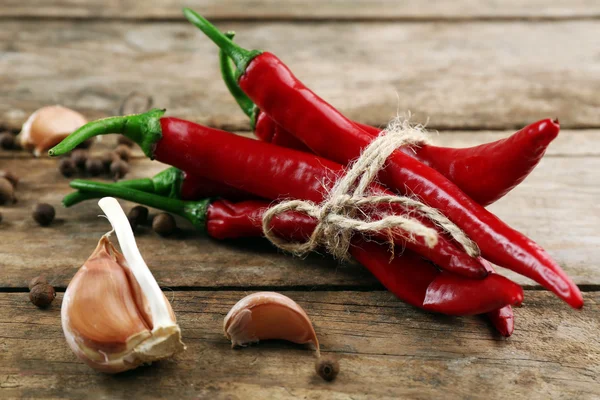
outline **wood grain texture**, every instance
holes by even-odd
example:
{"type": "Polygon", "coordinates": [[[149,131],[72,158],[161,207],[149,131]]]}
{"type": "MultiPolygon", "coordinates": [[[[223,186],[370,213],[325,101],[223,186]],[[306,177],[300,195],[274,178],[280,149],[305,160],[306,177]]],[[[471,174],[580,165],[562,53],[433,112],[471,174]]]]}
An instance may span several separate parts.
{"type": "Polygon", "coordinates": [[[98,374],[77,360],[66,345],[60,324],[61,293],[49,310],[38,310],[28,302],[27,293],[0,293],[0,395],[3,399],[22,398],[202,398],[231,399],[254,398],[358,399],[405,398],[426,399],[430,398],[493,399],[519,398],[542,399],[592,399],[600,396],[600,344],[597,333],[600,326],[600,292],[585,293],[586,307],[581,311],[556,306],[549,292],[526,292],[526,306],[515,310],[517,328],[513,336],[506,340],[495,335],[486,321],[478,317],[450,318],[421,312],[396,300],[386,292],[292,292],[286,293],[303,307],[312,320],[324,353],[339,358],[342,371],[335,382],[325,383],[313,373],[314,356],[310,348],[281,342],[268,342],[234,351],[222,333],[222,321],[229,308],[247,292],[166,292],[171,299],[188,350],[172,359],[117,376],[98,374]]]}
{"type": "MultiPolygon", "coordinates": [[[[379,24],[361,23],[219,23],[219,28],[237,30],[241,45],[267,49],[279,55],[305,83],[351,118],[376,125],[384,124],[399,111],[412,110],[416,122],[428,121],[433,128],[504,129],[523,126],[541,118],[560,117],[563,128],[600,127],[600,76],[597,72],[597,39],[600,35],[600,21],[522,22],[508,22],[379,24]]],[[[170,114],[219,127],[248,130],[248,120],[237,108],[220,79],[217,69],[216,48],[191,25],[177,22],[159,24],[97,21],[9,21],[3,21],[0,33],[0,125],[17,130],[32,111],[44,105],[59,103],[84,112],[90,119],[115,114],[124,98],[133,90],[154,96],[155,105],[168,108],[170,114]]]]}
{"type": "Polygon", "coordinates": [[[192,7],[211,19],[242,20],[248,19],[347,20],[402,20],[463,19],[550,18],[592,18],[600,15],[600,6],[594,0],[555,1],[550,4],[546,1],[538,0],[521,1],[517,0],[505,1],[489,0],[483,1],[461,0],[457,1],[447,0],[428,2],[413,0],[404,1],[386,0],[335,0],[331,1],[305,0],[288,0],[284,1],[268,0],[235,0],[231,1],[207,0],[154,0],[143,2],[132,0],[123,0],[112,2],[97,0],[4,0],[0,8],[0,17],[72,18],[95,19],[99,18],[116,19],[182,19],[181,7],[192,7]]]}
{"type": "MultiPolygon", "coordinates": [[[[97,217],[99,209],[94,202],[88,202],[66,210],[59,205],[62,197],[70,191],[67,180],[57,172],[55,159],[0,159],[0,167],[11,169],[23,179],[17,193],[20,202],[14,206],[0,208],[4,216],[0,229],[3,239],[0,243],[3,267],[0,273],[0,287],[23,287],[28,280],[42,272],[48,273],[54,285],[65,287],[77,269],[91,253],[101,235],[109,229],[106,221],[97,217]],[[57,222],[48,228],[39,228],[31,218],[30,210],[36,202],[47,202],[57,206],[57,222]]],[[[343,286],[380,288],[362,267],[356,265],[338,266],[330,259],[316,256],[301,260],[279,253],[261,240],[219,242],[205,238],[182,222],[183,232],[174,239],[161,239],[149,230],[141,230],[138,236],[139,246],[146,259],[156,272],[157,279],[162,286],[230,287],[263,286],[343,286]]],[[[546,157],[531,176],[505,198],[489,208],[509,224],[529,236],[549,251],[578,284],[597,285],[600,281],[595,267],[600,257],[600,215],[596,206],[600,188],[597,172],[600,168],[600,158],[583,156],[573,157],[546,157]]],[[[150,176],[164,168],[163,164],[140,159],[132,163],[132,171],[128,178],[150,176]]],[[[521,283],[532,284],[529,280],[508,271],[507,275],[521,283]]]]}

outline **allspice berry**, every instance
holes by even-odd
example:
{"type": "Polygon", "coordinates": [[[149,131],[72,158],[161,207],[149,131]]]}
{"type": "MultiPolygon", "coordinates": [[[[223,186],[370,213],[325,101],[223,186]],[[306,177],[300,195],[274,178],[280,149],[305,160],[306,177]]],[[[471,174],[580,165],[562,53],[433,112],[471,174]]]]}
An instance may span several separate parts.
{"type": "Polygon", "coordinates": [[[8,180],[12,185],[15,189],[17,187],[19,180],[19,179],[15,174],[8,170],[0,170],[0,178],[4,178],[8,180]]]}
{"type": "Polygon", "coordinates": [[[148,219],[149,212],[147,207],[141,206],[135,206],[130,210],[128,214],[128,219],[131,221],[129,222],[133,221],[137,224],[142,225],[146,223],[148,219]]]}
{"type": "Polygon", "coordinates": [[[85,167],[88,158],[88,154],[86,150],[80,149],[75,149],[71,154],[71,158],[75,165],[79,168],[83,170],[85,167]]]}
{"type": "Polygon", "coordinates": [[[114,154],[115,153],[109,152],[105,152],[100,158],[103,164],[104,168],[107,172],[110,171],[110,167],[113,161],[119,157],[114,154]]]}
{"type": "Polygon", "coordinates": [[[155,216],[152,223],[152,229],[161,236],[168,236],[174,233],[176,229],[176,222],[173,216],[169,214],[165,213],[160,213],[155,216]]]}
{"type": "Polygon", "coordinates": [[[16,201],[14,192],[14,188],[12,184],[8,179],[0,177],[0,205],[11,203],[15,203],[16,201]]]}
{"type": "Polygon", "coordinates": [[[110,168],[110,173],[112,177],[116,180],[123,178],[128,172],[129,170],[129,165],[124,161],[120,159],[116,159],[111,163],[110,168]]]}
{"type": "Polygon", "coordinates": [[[103,163],[100,159],[94,158],[88,158],[85,165],[86,171],[89,175],[93,176],[97,176],[103,173],[104,171],[104,167],[103,163]]]}
{"type": "MultiPolygon", "coordinates": [[[[133,141],[125,136],[121,135],[120,134],[116,142],[120,145],[124,145],[130,148],[134,146],[135,144],[133,141]]],[[[124,114],[119,114],[122,115],[124,114]]]]}
{"type": "Polygon", "coordinates": [[[6,150],[10,150],[15,148],[15,135],[9,132],[4,132],[0,134],[0,146],[1,148],[6,150]]]}
{"type": "Polygon", "coordinates": [[[323,356],[318,359],[315,364],[315,368],[316,372],[320,377],[326,381],[332,381],[336,378],[339,373],[340,369],[339,363],[336,359],[327,356],[323,356]]]}
{"type": "Polygon", "coordinates": [[[47,279],[45,275],[41,275],[39,276],[38,276],[29,281],[28,286],[29,290],[31,291],[33,287],[39,284],[48,284],[47,279]]]}
{"type": "Polygon", "coordinates": [[[58,168],[61,174],[66,177],[71,177],[75,175],[77,171],[75,164],[72,159],[68,158],[64,158],[59,161],[59,165],[58,168]]]}
{"type": "Polygon", "coordinates": [[[129,146],[122,144],[120,144],[115,148],[114,153],[120,158],[125,161],[129,161],[129,160],[131,156],[131,150],[129,146]]]}
{"type": "Polygon", "coordinates": [[[53,301],[56,296],[56,292],[52,286],[46,282],[37,284],[31,288],[29,295],[30,301],[35,305],[40,308],[44,308],[49,306],[53,301]]]}
{"type": "Polygon", "coordinates": [[[39,225],[43,226],[47,226],[51,224],[55,217],[55,210],[53,206],[49,204],[45,203],[39,203],[34,207],[32,215],[34,219],[39,225]]]}

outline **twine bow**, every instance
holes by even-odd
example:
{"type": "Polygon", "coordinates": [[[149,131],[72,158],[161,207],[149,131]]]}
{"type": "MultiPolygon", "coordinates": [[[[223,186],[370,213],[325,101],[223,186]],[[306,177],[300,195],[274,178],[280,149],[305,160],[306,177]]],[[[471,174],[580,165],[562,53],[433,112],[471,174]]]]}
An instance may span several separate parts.
{"type": "Polygon", "coordinates": [[[273,244],[282,249],[299,256],[303,256],[321,246],[336,258],[346,260],[353,233],[367,234],[377,232],[386,232],[389,236],[400,237],[414,242],[420,236],[429,248],[434,248],[438,241],[437,231],[406,215],[385,215],[373,220],[364,209],[384,204],[400,206],[423,215],[462,246],[468,254],[474,257],[479,255],[479,248],[462,230],[436,209],[428,206],[416,199],[407,196],[379,195],[370,193],[369,187],[391,154],[401,146],[418,146],[429,142],[422,126],[411,126],[408,121],[397,118],[391,122],[385,130],[365,148],[362,154],[350,167],[345,175],[337,181],[324,201],[319,204],[310,201],[298,200],[284,201],[269,208],[264,214],[262,224],[265,235],[273,244]],[[317,219],[318,223],[313,232],[305,243],[291,242],[277,236],[270,227],[272,219],[278,215],[288,211],[301,212],[317,219]]]}

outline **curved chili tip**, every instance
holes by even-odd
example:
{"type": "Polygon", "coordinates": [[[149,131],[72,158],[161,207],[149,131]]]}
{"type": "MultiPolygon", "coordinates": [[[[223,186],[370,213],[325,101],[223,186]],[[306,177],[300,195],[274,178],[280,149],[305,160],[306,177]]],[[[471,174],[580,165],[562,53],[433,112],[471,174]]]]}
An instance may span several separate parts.
{"type": "Polygon", "coordinates": [[[520,305],[523,300],[523,290],[519,285],[498,274],[491,274],[483,280],[473,280],[446,273],[442,273],[431,282],[427,289],[423,305],[426,310],[452,315],[471,315],[487,313],[504,307],[508,305],[520,305]]]}
{"type": "Polygon", "coordinates": [[[496,329],[502,336],[507,337],[511,336],[514,331],[514,315],[511,306],[507,306],[500,309],[489,312],[487,316],[490,320],[496,329]]]}

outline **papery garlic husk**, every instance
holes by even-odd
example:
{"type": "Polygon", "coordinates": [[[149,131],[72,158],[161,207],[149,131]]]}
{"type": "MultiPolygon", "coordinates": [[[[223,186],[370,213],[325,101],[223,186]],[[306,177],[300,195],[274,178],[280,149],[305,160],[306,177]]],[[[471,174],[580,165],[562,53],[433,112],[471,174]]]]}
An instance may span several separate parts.
{"type": "Polygon", "coordinates": [[[288,297],[276,292],[258,292],[242,298],[228,313],[224,321],[224,328],[225,336],[231,340],[232,347],[245,345],[268,339],[281,339],[300,344],[312,343],[319,354],[319,343],[312,324],[307,314],[298,304],[288,297]]]}
{"type": "Polygon", "coordinates": [[[116,231],[125,256],[112,245],[107,234],[100,239],[96,249],[72,279],[64,295],[61,313],[62,327],[69,346],[76,355],[94,369],[109,373],[116,373],[135,368],[140,365],[169,357],[185,349],[173,310],[139,253],[128,220],[116,200],[112,198],[103,198],[100,203],[116,231]]]}
{"type": "Polygon", "coordinates": [[[33,150],[36,157],[59,143],[70,134],[87,123],[86,118],[81,114],[73,110],[57,105],[43,107],[35,111],[26,121],[23,125],[21,131],[18,136],[19,143],[24,149],[33,150]]]}

